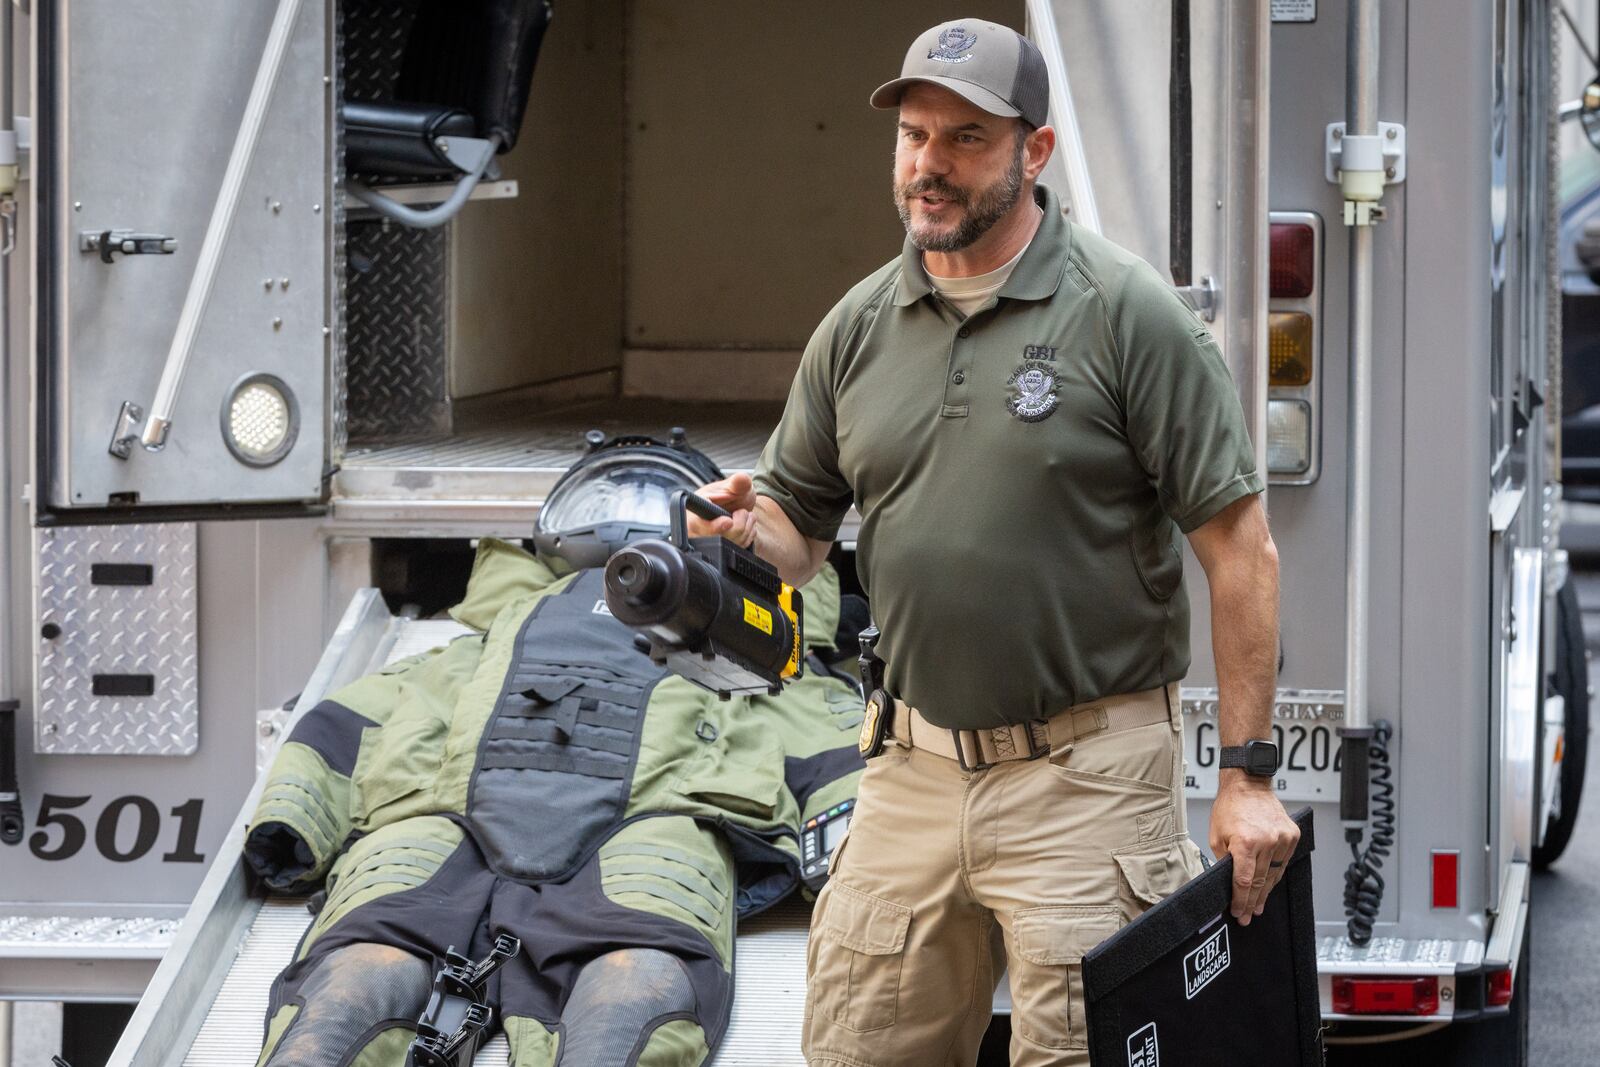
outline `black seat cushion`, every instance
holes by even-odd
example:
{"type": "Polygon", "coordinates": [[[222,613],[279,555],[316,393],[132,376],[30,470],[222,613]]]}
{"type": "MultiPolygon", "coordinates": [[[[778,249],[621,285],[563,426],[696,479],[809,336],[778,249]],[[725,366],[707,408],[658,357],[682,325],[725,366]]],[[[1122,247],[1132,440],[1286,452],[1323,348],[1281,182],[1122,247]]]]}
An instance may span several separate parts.
{"type": "Polygon", "coordinates": [[[427,178],[459,173],[436,143],[440,137],[477,137],[480,133],[471,114],[459,107],[404,104],[344,102],[341,109],[345,132],[346,168],[351,174],[393,177],[427,178]]]}
{"type": "Polygon", "coordinates": [[[394,94],[400,100],[447,102],[468,109],[477,119],[479,137],[499,136],[503,153],[516,143],[528,100],[539,48],[551,18],[551,0],[421,0],[411,27],[394,94]]]}

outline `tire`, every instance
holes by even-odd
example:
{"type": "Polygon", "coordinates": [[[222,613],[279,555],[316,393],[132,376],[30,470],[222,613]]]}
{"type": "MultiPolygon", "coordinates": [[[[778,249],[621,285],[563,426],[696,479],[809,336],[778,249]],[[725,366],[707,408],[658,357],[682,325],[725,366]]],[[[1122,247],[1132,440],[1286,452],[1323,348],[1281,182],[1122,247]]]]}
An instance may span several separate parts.
{"type": "MultiPolygon", "coordinates": [[[[1545,869],[1558,859],[1569,843],[1576,823],[1586,770],[1589,727],[1589,682],[1587,657],[1581,612],[1570,576],[1557,593],[1556,648],[1553,687],[1565,700],[1563,757],[1559,769],[1560,814],[1549,821],[1542,839],[1533,850],[1533,864],[1536,869],[1545,869]]],[[[1539,756],[1543,771],[1542,749],[1539,756]]]]}

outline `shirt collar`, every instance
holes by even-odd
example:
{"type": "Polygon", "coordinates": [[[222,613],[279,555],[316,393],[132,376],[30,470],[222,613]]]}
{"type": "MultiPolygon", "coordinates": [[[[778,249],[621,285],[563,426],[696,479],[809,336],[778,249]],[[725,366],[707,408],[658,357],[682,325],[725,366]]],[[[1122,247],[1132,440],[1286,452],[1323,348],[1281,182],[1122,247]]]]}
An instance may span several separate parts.
{"type": "MultiPolygon", "coordinates": [[[[1057,196],[1045,185],[1036,185],[1035,200],[1043,211],[1043,218],[1034,237],[997,295],[1001,297],[1029,300],[1042,300],[1053,296],[1059,285],[1070,250],[1069,224],[1062,214],[1057,196]]],[[[901,271],[894,302],[898,307],[907,307],[931,293],[934,289],[923,266],[921,252],[911,242],[908,236],[903,246],[901,271]]]]}

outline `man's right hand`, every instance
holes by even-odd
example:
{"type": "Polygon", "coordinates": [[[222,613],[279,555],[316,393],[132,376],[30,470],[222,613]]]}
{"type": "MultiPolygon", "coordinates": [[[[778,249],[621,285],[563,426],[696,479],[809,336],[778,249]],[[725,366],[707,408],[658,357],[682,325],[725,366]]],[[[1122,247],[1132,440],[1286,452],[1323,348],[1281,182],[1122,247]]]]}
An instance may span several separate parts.
{"type": "Polygon", "coordinates": [[[704,521],[690,512],[687,516],[687,534],[692,537],[720,535],[756,553],[777,568],[784,581],[797,588],[811,580],[822,566],[831,547],[830,543],[806,538],[796,528],[782,508],[771,498],[759,498],[747,473],[739,473],[699,488],[698,494],[730,512],[730,517],[704,521]]]}
{"type": "Polygon", "coordinates": [[[756,532],[756,517],[755,512],[757,497],[750,475],[743,473],[737,473],[729,477],[709,483],[698,490],[698,495],[730,512],[732,517],[705,520],[691,513],[687,514],[687,534],[692,537],[720,535],[726,537],[742,547],[753,548],[756,532]]]}

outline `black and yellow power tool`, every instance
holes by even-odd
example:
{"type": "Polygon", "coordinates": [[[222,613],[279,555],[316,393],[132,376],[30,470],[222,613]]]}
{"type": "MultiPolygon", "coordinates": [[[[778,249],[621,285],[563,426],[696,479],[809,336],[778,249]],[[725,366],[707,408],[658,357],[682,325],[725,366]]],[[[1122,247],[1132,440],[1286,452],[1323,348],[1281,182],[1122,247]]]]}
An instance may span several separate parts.
{"type": "Polygon", "coordinates": [[[686,510],[708,520],[727,516],[729,512],[693,493],[679,491],[673,495],[669,540],[639,540],[613,553],[605,567],[606,604],[618,620],[640,632],[641,649],[675,673],[727,699],[735,693],[780,692],[783,684],[802,672],[802,594],[783,582],[775,568],[752,552],[720,536],[689,538],[686,533],[686,510]]]}

